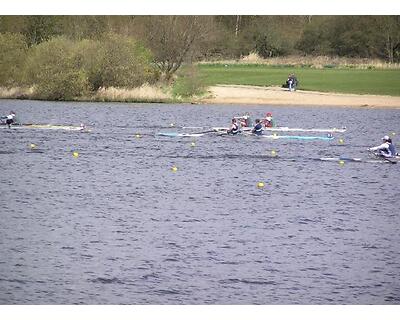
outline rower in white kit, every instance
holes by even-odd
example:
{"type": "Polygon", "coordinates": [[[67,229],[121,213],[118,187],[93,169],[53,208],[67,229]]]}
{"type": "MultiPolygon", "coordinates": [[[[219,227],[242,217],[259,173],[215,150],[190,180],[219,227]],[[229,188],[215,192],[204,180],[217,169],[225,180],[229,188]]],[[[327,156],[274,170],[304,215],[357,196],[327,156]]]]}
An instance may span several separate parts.
{"type": "Polygon", "coordinates": [[[396,157],[397,153],[394,145],[392,142],[391,138],[386,135],[382,138],[383,142],[381,145],[367,149],[370,151],[373,151],[375,155],[380,156],[386,158],[391,158],[396,157]]]}

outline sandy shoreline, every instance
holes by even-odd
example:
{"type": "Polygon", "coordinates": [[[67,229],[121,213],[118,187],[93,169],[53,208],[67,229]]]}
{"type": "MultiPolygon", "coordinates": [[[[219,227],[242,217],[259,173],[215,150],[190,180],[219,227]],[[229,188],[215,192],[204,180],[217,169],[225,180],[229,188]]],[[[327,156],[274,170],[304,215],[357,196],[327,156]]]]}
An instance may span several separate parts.
{"type": "Polygon", "coordinates": [[[298,90],[294,92],[290,92],[286,89],[278,87],[263,87],[239,85],[217,85],[208,88],[209,96],[201,100],[202,103],[217,104],[255,104],[312,106],[333,106],[352,107],[375,108],[393,108],[400,109],[400,97],[372,95],[340,94],[338,93],[327,93],[311,91],[306,91],[298,90]]]}

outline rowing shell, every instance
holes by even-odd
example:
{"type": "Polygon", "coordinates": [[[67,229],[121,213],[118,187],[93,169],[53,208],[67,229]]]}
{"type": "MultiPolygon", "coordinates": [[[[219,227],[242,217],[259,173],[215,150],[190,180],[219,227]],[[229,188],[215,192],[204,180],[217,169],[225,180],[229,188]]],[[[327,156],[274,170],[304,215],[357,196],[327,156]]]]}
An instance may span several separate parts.
{"type": "Polygon", "coordinates": [[[329,161],[336,162],[341,161],[350,162],[354,162],[373,163],[396,163],[400,160],[400,156],[395,156],[397,157],[385,159],[381,157],[377,157],[376,159],[366,159],[358,158],[338,157],[326,157],[320,158],[317,160],[325,161],[329,161]]]}
{"type": "Polygon", "coordinates": [[[313,128],[309,129],[299,128],[279,127],[265,127],[267,128],[263,128],[263,130],[268,131],[287,132],[314,132],[327,133],[331,133],[335,132],[338,133],[342,133],[346,132],[347,129],[345,128],[337,129],[339,128],[329,128],[325,129],[313,128]]]}
{"type": "MultiPolygon", "coordinates": [[[[299,128],[279,127],[267,127],[262,129],[265,131],[280,132],[310,132],[331,133],[335,132],[339,133],[343,133],[346,132],[347,128],[340,128],[342,129],[336,128],[324,128],[326,129],[320,128],[312,128],[308,129],[304,128],[299,128]]],[[[225,131],[229,129],[230,128],[224,127],[213,127],[212,129],[216,131],[225,131]]],[[[246,127],[242,127],[241,130],[245,131],[249,131],[253,129],[252,128],[246,127]]]]}
{"type": "MultiPolygon", "coordinates": [[[[11,128],[26,129],[35,129],[52,130],[56,130],[75,131],[90,132],[91,130],[84,127],[78,126],[59,125],[45,124],[22,124],[18,125],[12,125],[11,128]]],[[[7,126],[3,126],[4,128],[8,128],[7,126]]]]}
{"type": "Polygon", "coordinates": [[[269,135],[256,135],[252,133],[246,132],[243,133],[248,136],[252,136],[269,139],[274,139],[272,140],[279,139],[299,140],[320,140],[329,141],[334,139],[334,137],[332,136],[306,136],[286,135],[275,135],[277,134],[269,135]]]}
{"type": "Polygon", "coordinates": [[[271,139],[280,139],[299,140],[320,140],[329,141],[334,139],[334,137],[322,136],[300,136],[274,135],[261,135],[260,137],[271,139]]]}
{"type": "Polygon", "coordinates": [[[192,133],[194,134],[186,133],[179,133],[175,132],[165,133],[160,132],[155,135],[169,137],[199,137],[205,135],[202,133],[192,133]]]}
{"type": "MultiPolygon", "coordinates": [[[[335,139],[333,137],[317,136],[294,136],[272,135],[266,135],[256,136],[252,134],[250,135],[252,136],[269,139],[279,139],[300,140],[331,140],[335,139]]],[[[164,132],[160,132],[156,134],[157,136],[174,137],[200,137],[204,135],[206,133],[186,133],[170,132],[168,133],[164,132]]],[[[226,131],[225,133],[221,132],[216,132],[220,135],[226,135],[226,131]]]]}
{"type": "MultiPolygon", "coordinates": [[[[400,162],[400,156],[398,156],[394,158],[389,159],[391,160],[381,158],[371,159],[356,158],[344,157],[333,157],[311,158],[302,158],[305,160],[311,160],[329,162],[342,162],[340,161],[346,162],[367,163],[389,163],[396,164],[399,160],[400,162]]],[[[283,161],[297,162],[298,161],[303,159],[301,158],[284,158],[277,156],[266,155],[264,156],[271,159],[275,159],[283,161]]]]}

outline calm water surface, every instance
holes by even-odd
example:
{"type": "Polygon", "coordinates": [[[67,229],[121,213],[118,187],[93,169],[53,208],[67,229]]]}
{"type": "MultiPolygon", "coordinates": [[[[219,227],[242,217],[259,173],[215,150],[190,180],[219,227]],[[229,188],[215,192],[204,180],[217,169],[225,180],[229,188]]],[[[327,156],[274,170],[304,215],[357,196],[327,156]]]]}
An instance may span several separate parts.
{"type": "Polygon", "coordinates": [[[379,143],[383,135],[394,132],[400,136],[400,112],[396,110],[254,106],[221,106],[96,103],[65,103],[0,100],[0,115],[14,110],[24,123],[79,124],[83,122],[92,127],[92,133],[71,132],[58,130],[0,129],[0,219],[0,304],[398,304],[400,300],[400,186],[399,182],[400,164],[374,163],[344,163],[316,161],[312,158],[338,156],[367,157],[366,148],[379,143]],[[272,111],[279,125],[294,127],[348,127],[347,133],[336,135],[333,141],[297,141],[260,139],[253,137],[219,137],[208,135],[195,139],[154,137],[154,133],[181,130],[181,126],[228,126],[231,117],[247,110],[255,117],[272,111]],[[33,153],[28,146],[34,142],[39,148],[33,153]],[[278,158],[267,157],[275,149],[278,158]],[[257,188],[257,182],[265,182],[265,188],[257,188]],[[79,158],[72,157],[72,151],[79,151],[79,158]],[[338,144],[338,138],[344,138],[344,144],[338,144]],[[172,122],[177,128],[168,128],[172,122]],[[177,172],[170,171],[175,164],[177,172]]]}

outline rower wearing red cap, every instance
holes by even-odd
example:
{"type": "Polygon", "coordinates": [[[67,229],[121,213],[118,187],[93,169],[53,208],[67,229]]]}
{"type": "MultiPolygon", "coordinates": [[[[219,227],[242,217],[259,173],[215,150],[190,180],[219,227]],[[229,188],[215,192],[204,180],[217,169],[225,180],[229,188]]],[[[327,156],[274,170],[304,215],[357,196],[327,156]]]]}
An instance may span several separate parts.
{"type": "Polygon", "coordinates": [[[276,127],[275,122],[272,116],[272,113],[268,112],[266,115],[266,116],[263,121],[264,125],[264,127],[276,127]]]}

